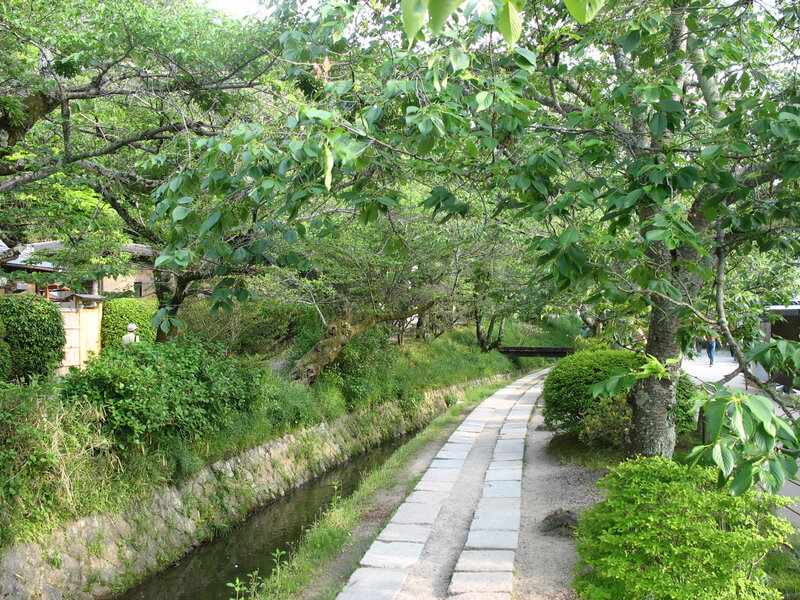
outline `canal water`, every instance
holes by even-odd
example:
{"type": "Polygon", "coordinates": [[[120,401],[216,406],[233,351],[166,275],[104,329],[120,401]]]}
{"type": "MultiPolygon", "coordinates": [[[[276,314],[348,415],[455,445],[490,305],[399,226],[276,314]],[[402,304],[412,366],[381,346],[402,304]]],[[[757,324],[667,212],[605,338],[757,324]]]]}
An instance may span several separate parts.
{"type": "Polygon", "coordinates": [[[385,462],[405,440],[400,439],[359,456],[304,485],[280,499],[264,506],[247,519],[184,557],[181,561],[118,597],[117,600],[228,600],[235,597],[235,591],[226,584],[237,579],[247,582],[249,573],[257,571],[260,577],[268,577],[274,568],[277,554],[286,561],[293,544],[299,540],[302,534],[330,504],[335,493],[345,498],[353,493],[365,475],[385,462]]]}

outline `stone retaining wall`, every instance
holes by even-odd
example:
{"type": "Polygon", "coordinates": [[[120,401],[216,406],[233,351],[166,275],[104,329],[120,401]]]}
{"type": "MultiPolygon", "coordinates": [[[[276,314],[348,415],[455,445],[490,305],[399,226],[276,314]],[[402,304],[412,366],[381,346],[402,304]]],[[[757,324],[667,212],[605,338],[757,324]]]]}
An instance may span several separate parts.
{"type": "Polygon", "coordinates": [[[231,459],[215,463],[180,485],[167,486],[132,504],[121,514],[97,514],[69,522],[41,542],[17,544],[4,550],[0,559],[0,598],[4,600],[52,600],[108,598],[130,587],[148,575],[161,569],[212,537],[214,531],[239,521],[258,508],[317,476],[331,467],[382,443],[423,427],[446,408],[445,399],[449,394],[460,398],[467,388],[506,377],[499,375],[426,393],[420,406],[403,408],[397,404],[388,404],[344,416],[338,420],[288,434],[231,459]]]}

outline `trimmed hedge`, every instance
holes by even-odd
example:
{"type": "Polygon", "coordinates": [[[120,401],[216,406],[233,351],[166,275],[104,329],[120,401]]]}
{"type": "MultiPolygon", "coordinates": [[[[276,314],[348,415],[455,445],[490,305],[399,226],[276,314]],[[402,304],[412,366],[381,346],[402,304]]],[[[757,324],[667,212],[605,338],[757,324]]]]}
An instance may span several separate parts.
{"type": "Polygon", "coordinates": [[[174,436],[189,440],[211,436],[227,424],[233,412],[246,410],[261,391],[261,378],[256,368],[244,366],[224,357],[221,345],[205,344],[189,336],[162,344],[144,342],[106,351],[100,356],[89,361],[84,370],[71,369],[63,383],[62,396],[67,403],[88,402],[104,411],[103,431],[121,448],[142,447],[162,441],[167,437],[174,436]]]}
{"type": "Polygon", "coordinates": [[[156,337],[156,330],[152,325],[151,320],[158,308],[158,302],[155,295],[143,298],[120,298],[108,301],[103,304],[103,315],[101,327],[101,344],[103,349],[116,349],[121,348],[121,339],[127,332],[127,325],[134,322],[138,327],[137,333],[142,341],[154,341],[156,337]]]}
{"type": "Polygon", "coordinates": [[[578,436],[582,429],[582,421],[594,399],[588,387],[610,377],[614,369],[622,368],[634,370],[641,366],[643,358],[630,350],[601,350],[599,351],[581,351],[561,359],[552,369],[546,379],[543,390],[545,425],[551,430],[568,433],[578,436]]]}
{"type": "MultiPolygon", "coordinates": [[[[7,381],[16,378],[27,382],[34,377],[46,377],[52,375],[64,359],[65,332],[62,317],[58,308],[54,303],[39,295],[26,294],[0,297],[0,316],[5,326],[5,339],[10,357],[10,369],[3,372],[7,381]]],[[[3,352],[0,348],[0,361],[3,352]]]]}
{"type": "Polygon", "coordinates": [[[691,469],[661,457],[629,460],[617,466],[597,484],[607,491],[606,499],[582,513],[576,533],[580,563],[572,585],[583,600],[781,600],[782,594],[766,585],[760,562],[769,551],[783,544],[793,529],[790,523],[771,514],[772,509],[791,503],[789,499],[750,491],[740,496],[732,496],[728,488],[718,488],[715,469],[696,467],[691,469]]]}

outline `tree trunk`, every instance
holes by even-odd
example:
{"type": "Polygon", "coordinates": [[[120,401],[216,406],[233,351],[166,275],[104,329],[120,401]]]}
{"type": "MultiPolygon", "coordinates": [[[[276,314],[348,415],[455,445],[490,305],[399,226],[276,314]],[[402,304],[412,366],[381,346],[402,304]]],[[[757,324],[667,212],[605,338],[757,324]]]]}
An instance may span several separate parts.
{"type": "Polygon", "coordinates": [[[423,306],[399,313],[381,314],[371,314],[355,322],[357,317],[354,310],[349,310],[338,320],[330,324],[326,327],[320,340],[303,356],[295,362],[290,374],[291,378],[307,383],[311,383],[317,379],[325,367],[334,362],[345,345],[354,337],[369,330],[381,322],[404,319],[429,309],[434,304],[431,302],[423,306]]]}
{"type": "Polygon", "coordinates": [[[680,372],[681,349],[676,339],[680,324],[678,316],[674,312],[674,305],[662,299],[656,299],[653,304],[648,334],[646,352],[655,357],[664,365],[668,359],[678,359],[677,363],[666,365],[670,376],[659,379],[651,377],[642,380],[629,392],[628,401],[632,408],[632,418],[626,454],[631,458],[638,455],[672,457],[675,445],[675,418],[672,410],[676,406],[675,392],[680,372]]]}
{"type": "MultiPolygon", "coordinates": [[[[154,285],[159,304],[159,310],[167,308],[167,317],[176,317],[183,301],[187,298],[190,286],[198,277],[195,272],[187,272],[187,274],[176,277],[165,271],[154,270],[154,285]]],[[[156,343],[163,343],[174,337],[177,332],[173,327],[166,333],[159,325],[156,335],[156,343]]]]}

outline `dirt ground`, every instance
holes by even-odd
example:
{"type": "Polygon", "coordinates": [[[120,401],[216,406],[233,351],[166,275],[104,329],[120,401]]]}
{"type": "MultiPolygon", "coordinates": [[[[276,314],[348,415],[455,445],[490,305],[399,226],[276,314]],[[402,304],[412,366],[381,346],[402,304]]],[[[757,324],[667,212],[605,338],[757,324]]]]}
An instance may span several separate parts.
{"type": "MultiPolygon", "coordinates": [[[[562,465],[545,451],[546,445],[552,435],[539,429],[541,418],[538,408],[529,423],[522,483],[522,517],[517,554],[514,589],[517,600],[570,600],[576,598],[568,586],[577,560],[572,538],[545,531],[545,517],[560,509],[578,512],[602,498],[594,483],[603,473],[591,472],[573,465],[562,465]]],[[[375,494],[368,510],[343,552],[326,566],[324,573],[304,595],[305,599],[331,599],[342,588],[373,540],[381,530],[396,507],[403,502],[416,481],[422,474],[455,427],[456,423],[416,452],[396,475],[396,482],[391,489],[375,494]]],[[[463,540],[454,539],[462,535],[466,540],[466,530],[460,535],[455,527],[442,537],[453,538],[452,549],[444,539],[437,547],[436,563],[453,568],[463,545],[463,540]]],[[[446,586],[439,586],[442,598],[446,598],[446,586]]],[[[477,471],[474,477],[483,477],[477,471]]],[[[465,518],[466,528],[470,518],[465,518]]]]}

